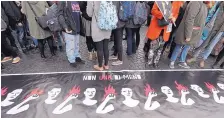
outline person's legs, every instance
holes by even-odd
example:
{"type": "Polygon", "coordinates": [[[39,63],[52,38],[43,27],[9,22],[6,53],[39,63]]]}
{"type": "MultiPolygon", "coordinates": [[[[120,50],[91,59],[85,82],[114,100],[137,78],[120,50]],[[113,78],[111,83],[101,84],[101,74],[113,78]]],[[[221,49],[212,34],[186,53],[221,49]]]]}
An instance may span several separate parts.
{"type": "Polygon", "coordinates": [[[47,38],[46,39],[48,43],[48,45],[50,49],[52,56],[56,55],[54,50],[53,47],[53,40],[54,40],[52,36],[51,36],[47,38]]]}
{"type": "Polygon", "coordinates": [[[126,29],[127,37],[127,55],[131,55],[132,53],[132,46],[133,36],[132,38],[133,34],[131,33],[133,33],[131,28],[126,28],[127,30],[126,29]]]}
{"type": "Polygon", "coordinates": [[[74,50],[74,54],[76,62],[83,64],[85,64],[85,61],[81,59],[81,57],[79,47],[79,41],[80,35],[78,34],[76,35],[74,35],[74,39],[75,37],[74,42],[74,47],[75,45],[74,50]]]}
{"type": "Polygon", "coordinates": [[[146,40],[147,40],[144,47],[144,50],[146,54],[145,53],[145,58],[148,58],[148,54],[151,46],[151,40],[147,38],[146,40]]]}
{"type": "MultiPolygon", "coordinates": [[[[134,53],[135,55],[136,51],[136,42],[134,37],[136,34],[137,28],[132,28],[132,53],[134,53]]],[[[139,38],[139,40],[140,40],[140,39],[139,38]]]]}
{"type": "Polygon", "coordinates": [[[220,32],[215,38],[215,39],[211,41],[210,45],[205,49],[203,56],[203,60],[206,60],[211,53],[216,44],[220,41],[221,37],[223,32],[220,32]]]}
{"type": "MultiPolygon", "coordinates": [[[[222,59],[224,55],[224,48],[223,48],[218,55],[215,62],[212,67],[214,68],[220,61],[222,59]]],[[[221,63],[221,65],[222,65],[222,64],[221,63]]]]}
{"type": "Polygon", "coordinates": [[[18,48],[15,42],[15,38],[13,37],[12,33],[8,27],[5,32],[9,40],[12,47],[18,48]]]}
{"type": "Polygon", "coordinates": [[[174,64],[181,50],[182,46],[183,45],[176,44],[176,45],[171,56],[170,63],[170,68],[174,68],[174,64]]]}
{"type": "Polygon", "coordinates": [[[92,60],[93,56],[93,47],[92,43],[91,39],[92,41],[91,36],[86,36],[86,43],[89,55],[89,60],[92,60]]]}
{"type": "Polygon", "coordinates": [[[123,47],[122,43],[123,37],[123,28],[117,28],[119,29],[115,29],[114,34],[115,40],[114,40],[116,44],[116,46],[115,50],[117,50],[117,52],[118,56],[113,59],[119,59],[114,62],[112,62],[112,65],[116,66],[114,65],[121,65],[123,62],[122,55],[123,57],[123,47]]]}
{"type": "Polygon", "coordinates": [[[154,61],[154,66],[156,69],[159,65],[158,64],[161,57],[162,52],[165,42],[162,37],[160,37],[159,42],[159,47],[156,51],[156,55],[154,61]]]}
{"type": "Polygon", "coordinates": [[[103,52],[104,54],[103,49],[103,39],[102,41],[96,42],[97,53],[98,61],[98,65],[94,65],[94,67],[97,71],[98,70],[102,71],[103,69],[103,54],[104,56],[103,52]]]}
{"type": "Polygon", "coordinates": [[[11,63],[17,63],[21,60],[20,59],[17,54],[16,51],[13,50],[13,49],[8,43],[6,39],[7,36],[3,30],[1,33],[1,47],[2,51],[1,49],[2,52],[5,56],[1,62],[5,62],[9,61],[13,59],[13,62],[11,63]],[[11,57],[12,55],[12,59],[11,57]]]}
{"type": "Polygon", "coordinates": [[[103,46],[104,60],[104,67],[105,69],[109,69],[108,63],[109,59],[109,51],[108,46],[109,40],[108,39],[104,39],[103,42],[103,46]]]}
{"type": "Polygon", "coordinates": [[[44,44],[46,43],[43,43],[47,40],[45,39],[38,39],[38,45],[41,55],[42,58],[46,58],[45,54],[44,53],[44,44]]]}
{"type": "Polygon", "coordinates": [[[138,49],[140,42],[140,27],[136,29],[136,49],[138,49]]]}
{"type": "Polygon", "coordinates": [[[22,49],[22,51],[25,47],[23,37],[24,39],[24,33],[23,26],[18,26],[16,27],[17,39],[22,49]]]}
{"type": "Polygon", "coordinates": [[[75,53],[75,40],[74,35],[69,34],[65,33],[63,33],[65,38],[66,48],[66,53],[69,63],[73,65],[72,66],[76,67],[77,65],[76,66],[76,61],[75,58],[76,60],[75,56],[74,51],[75,53]]]}
{"type": "Polygon", "coordinates": [[[187,65],[186,60],[187,55],[190,48],[190,46],[188,45],[184,45],[181,53],[180,59],[180,63],[178,64],[179,66],[184,68],[188,69],[191,68],[187,65]]]}

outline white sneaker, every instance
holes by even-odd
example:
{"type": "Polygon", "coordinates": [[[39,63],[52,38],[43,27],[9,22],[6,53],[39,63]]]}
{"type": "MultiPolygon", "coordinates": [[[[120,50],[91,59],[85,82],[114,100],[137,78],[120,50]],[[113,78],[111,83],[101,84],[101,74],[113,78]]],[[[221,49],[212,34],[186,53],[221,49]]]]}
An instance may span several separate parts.
{"type": "Polygon", "coordinates": [[[178,65],[183,68],[188,69],[190,68],[187,64],[186,62],[180,62],[178,65]]]}
{"type": "Polygon", "coordinates": [[[119,57],[113,55],[109,57],[109,60],[117,60],[118,58],[119,57]]]}
{"type": "Polygon", "coordinates": [[[174,64],[175,66],[175,62],[170,62],[169,66],[172,70],[173,69],[175,68],[174,64]]]}
{"type": "Polygon", "coordinates": [[[119,61],[112,62],[113,67],[114,66],[121,65],[123,64],[123,61],[117,60],[119,61]]]}

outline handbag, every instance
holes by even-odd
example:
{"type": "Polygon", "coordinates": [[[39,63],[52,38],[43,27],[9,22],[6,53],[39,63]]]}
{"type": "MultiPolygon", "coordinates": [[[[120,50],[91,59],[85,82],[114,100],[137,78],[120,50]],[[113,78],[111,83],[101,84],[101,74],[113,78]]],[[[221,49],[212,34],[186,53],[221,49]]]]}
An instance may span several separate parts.
{"type": "Polygon", "coordinates": [[[45,14],[41,15],[43,16],[38,17],[36,13],[33,8],[29,2],[27,2],[29,6],[33,12],[34,13],[36,22],[38,23],[41,28],[45,30],[49,30],[47,23],[48,19],[48,16],[45,14]]]}
{"type": "Polygon", "coordinates": [[[163,17],[162,19],[158,19],[158,24],[161,28],[162,27],[169,25],[170,22],[165,20],[163,17]]]}

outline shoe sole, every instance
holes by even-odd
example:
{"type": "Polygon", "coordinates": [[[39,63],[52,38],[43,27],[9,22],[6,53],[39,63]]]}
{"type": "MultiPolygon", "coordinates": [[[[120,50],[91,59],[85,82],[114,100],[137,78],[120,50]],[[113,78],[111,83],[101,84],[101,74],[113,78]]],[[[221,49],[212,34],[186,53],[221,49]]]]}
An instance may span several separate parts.
{"type": "Polygon", "coordinates": [[[114,64],[112,62],[112,66],[116,66],[121,65],[124,63],[114,64]]]}

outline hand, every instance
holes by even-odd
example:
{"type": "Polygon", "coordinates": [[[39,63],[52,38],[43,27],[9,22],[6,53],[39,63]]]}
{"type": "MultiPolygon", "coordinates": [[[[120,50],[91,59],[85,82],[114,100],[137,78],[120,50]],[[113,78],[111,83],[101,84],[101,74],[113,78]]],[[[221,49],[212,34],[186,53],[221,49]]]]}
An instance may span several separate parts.
{"type": "Polygon", "coordinates": [[[16,25],[21,26],[22,26],[22,23],[20,22],[16,25]]]}
{"type": "Polygon", "coordinates": [[[69,34],[72,33],[72,30],[68,30],[66,27],[65,31],[67,31],[65,32],[69,34]]]}
{"type": "Polygon", "coordinates": [[[190,40],[190,38],[186,38],[186,40],[184,41],[189,42],[190,40]]]}

